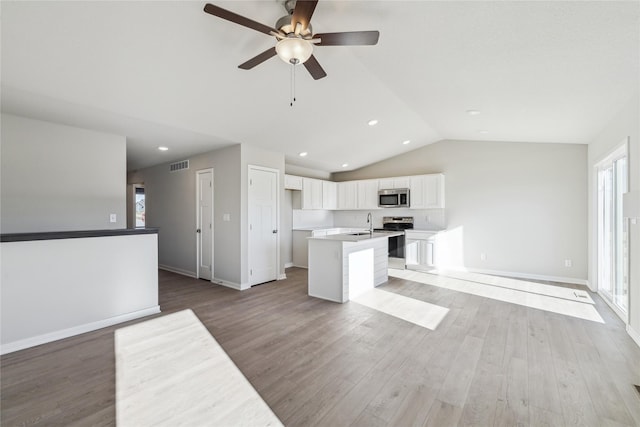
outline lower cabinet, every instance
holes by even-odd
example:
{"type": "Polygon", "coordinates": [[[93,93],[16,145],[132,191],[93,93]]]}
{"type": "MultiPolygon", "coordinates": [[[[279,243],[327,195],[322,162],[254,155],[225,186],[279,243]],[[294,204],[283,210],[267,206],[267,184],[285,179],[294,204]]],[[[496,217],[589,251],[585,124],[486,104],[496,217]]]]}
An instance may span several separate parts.
{"type": "Polygon", "coordinates": [[[436,259],[437,251],[436,238],[437,232],[417,231],[413,231],[405,230],[405,263],[407,269],[421,270],[433,268],[437,265],[436,259]]]}

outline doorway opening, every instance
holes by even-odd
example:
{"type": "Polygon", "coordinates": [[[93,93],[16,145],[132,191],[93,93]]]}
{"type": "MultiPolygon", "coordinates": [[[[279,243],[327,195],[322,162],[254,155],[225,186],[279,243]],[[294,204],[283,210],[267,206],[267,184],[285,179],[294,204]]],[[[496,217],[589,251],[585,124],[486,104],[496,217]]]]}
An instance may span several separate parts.
{"type": "Polygon", "coordinates": [[[145,189],[143,185],[134,184],[134,189],[134,224],[135,228],[144,228],[146,223],[145,208],[145,189]]]}
{"type": "Polygon", "coordinates": [[[628,173],[627,142],[625,142],[596,165],[597,173],[597,246],[598,292],[603,298],[626,323],[628,315],[629,283],[629,268],[628,225],[623,216],[622,207],[623,194],[628,191],[628,173]]]}

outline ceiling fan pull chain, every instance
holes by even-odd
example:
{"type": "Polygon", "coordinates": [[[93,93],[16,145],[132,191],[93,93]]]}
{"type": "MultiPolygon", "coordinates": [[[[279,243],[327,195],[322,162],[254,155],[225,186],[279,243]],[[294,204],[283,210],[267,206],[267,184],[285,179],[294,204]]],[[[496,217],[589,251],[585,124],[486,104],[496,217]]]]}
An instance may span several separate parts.
{"type": "Polygon", "coordinates": [[[292,107],[294,102],[296,101],[295,94],[295,64],[292,63],[291,66],[292,66],[291,71],[291,75],[290,96],[290,106],[292,107]]]}

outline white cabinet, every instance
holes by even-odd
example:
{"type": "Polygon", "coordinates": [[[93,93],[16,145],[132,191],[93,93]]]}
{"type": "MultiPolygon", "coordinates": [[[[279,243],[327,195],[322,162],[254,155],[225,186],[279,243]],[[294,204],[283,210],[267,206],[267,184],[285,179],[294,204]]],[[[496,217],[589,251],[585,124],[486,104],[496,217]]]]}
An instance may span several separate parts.
{"type": "Polygon", "coordinates": [[[399,189],[410,188],[410,177],[395,177],[379,179],[379,183],[378,188],[382,190],[385,189],[399,189]]]}
{"type": "Polygon", "coordinates": [[[444,208],[445,206],[444,191],[444,174],[430,174],[428,175],[413,176],[410,180],[410,207],[414,209],[423,209],[444,208]]]}
{"type": "Polygon", "coordinates": [[[291,175],[285,174],[284,185],[285,189],[294,190],[302,190],[302,186],[303,178],[298,176],[291,175]]]}
{"type": "Polygon", "coordinates": [[[417,231],[405,230],[405,263],[407,269],[423,270],[432,268],[436,266],[436,250],[437,232],[417,231]]]}
{"type": "Polygon", "coordinates": [[[302,183],[302,192],[301,209],[323,209],[323,202],[322,197],[323,195],[322,180],[310,178],[303,178],[302,183]]]}
{"type": "Polygon", "coordinates": [[[357,209],[378,209],[378,187],[379,183],[378,180],[364,180],[360,181],[357,181],[357,209]]]}
{"type": "Polygon", "coordinates": [[[350,210],[357,209],[357,201],[358,187],[356,181],[348,181],[344,182],[338,182],[338,197],[337,210],[350,210]]]}
{"type": "Polygon", "coordinates": [[[328,210],[333,210],[337,209],[337,202],[338,198],[337,191],[338,184],[336,182],[326,181],[322,181],[322,208],[328,210]]]}

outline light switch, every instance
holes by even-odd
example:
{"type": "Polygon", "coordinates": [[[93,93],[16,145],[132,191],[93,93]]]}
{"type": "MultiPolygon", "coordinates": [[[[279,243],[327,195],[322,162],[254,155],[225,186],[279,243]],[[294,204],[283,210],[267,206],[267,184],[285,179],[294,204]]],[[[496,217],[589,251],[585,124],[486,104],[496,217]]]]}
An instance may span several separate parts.
{"type": "Polygon", "coordinates": [[[223,221],[228,221],[226,222],[230,221],[230,215],[229,213],[225,213],[224,215],[223,213],[223,221]]]}
{"type": "Polygon", "coordinates": [[[117,221],[117,215],[115,213],[111,213],[113,214],[110,214],[110,223],[116,223],[117,221]]]}

